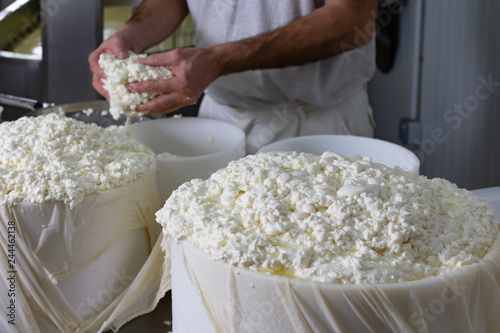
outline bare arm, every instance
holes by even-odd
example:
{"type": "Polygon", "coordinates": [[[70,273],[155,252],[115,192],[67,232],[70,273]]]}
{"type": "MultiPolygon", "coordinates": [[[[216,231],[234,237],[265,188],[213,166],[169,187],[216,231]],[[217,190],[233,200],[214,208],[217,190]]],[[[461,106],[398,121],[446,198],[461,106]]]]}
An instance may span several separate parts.
{"type": "Polygon", "coordinates": [[[140,53],[162,41],[173,33],[182,22],[188,13],[187,4],[185,0],[144,0],[131,17],[117,33],[131,45],[133,52],[140,53]]]}
{"type": "Polygon", "coordinates": [[[367,44],[372,37],[377,6],[377,0],[326,0],[325,5],[281,28],[255,37],[231,43],[216,45],[212,46],[213,51],[220,63],[220,75],[255,69],[276,68],[299,65],[323,59],[367,44]]]}
{"type": "Polygon", "coordinates": [[[164,93],[153,100],[140,106],[137,110],[155,112],[170,112],[190,103],[200,96],[206,87],[219,76],[254,69],[278,68],[295,65],[300,65],[329,57],[365,45],[371,38],[373,31],[377,5],[377,0],[326,0],[324,5],[309,14],[273,31],[239,41],[209,46],[201,48],[179,49],[164,53],[152,55],[140,61],[152,65],[170,66],[174,72],[175,78],[167,80],[154,80],[131,84],[128,89],[139,92],[152,91],[164,93]]]}

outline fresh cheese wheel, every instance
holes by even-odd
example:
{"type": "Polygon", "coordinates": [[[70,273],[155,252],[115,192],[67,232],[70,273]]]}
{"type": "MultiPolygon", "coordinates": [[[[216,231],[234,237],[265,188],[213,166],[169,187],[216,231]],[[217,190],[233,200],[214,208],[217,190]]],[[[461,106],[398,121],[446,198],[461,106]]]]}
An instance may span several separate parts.
{"type": "MultiPolygon", "coordinates": [[[[2,297],[2,306],[6,307],[14,300],[16,307],[15,325],[2,321],[6,332],[100,331],[111,316],[117,326],[148,309],[156,300],[155,296],[128,298],[128,305],[135,313],[126,312],[126,320],[114,311],[125,295],[131,292],[131,286],[154,250],[161,229],[155,221],[154,214],[161,206],[157,185],[158,168],[155,154],[150,149],[136,141],[104,129],[55,114],[33,118],[22,118],[15,122],[0,124],[0,215],[2,248],[7,255],[2,262],[2,288],[13,289],[13,297],[2,297]],[[14,277],[11,284],[4,283],[9,276],[14,277]]],[[[162,265],[150,270],[151,275],[162,275],[162,265]]]]}
{"type": "Polygon", "coordinates": [[[346,157],[327,152],[320,156],[293,152],[272,152],[252,155],[231,163],[205,180],[194,180],[179,187],[156,215],[163,228],[163,248],[172,247],[172,261],[174,328],[186,332],[196,332],[193,321],[188,320],[187,301],[193,304],[189,309],[191,316],[210,319],[202,323],[218,332],[315,332],[319,331],[346,332],[428,332],[443,331],[452,325],[452,331],[465,332],[481,330],[498,331],[500,325],[487,308],[500,306],[500,292],[493,292],[500,281],[500,243],[498,238],[500,223],[496,212],[488,201],[443,179],[431,179],[397,168],[390,168],[361,157],[346,157]],[[193,315],[194,304],[199,305],[193,315]]]}

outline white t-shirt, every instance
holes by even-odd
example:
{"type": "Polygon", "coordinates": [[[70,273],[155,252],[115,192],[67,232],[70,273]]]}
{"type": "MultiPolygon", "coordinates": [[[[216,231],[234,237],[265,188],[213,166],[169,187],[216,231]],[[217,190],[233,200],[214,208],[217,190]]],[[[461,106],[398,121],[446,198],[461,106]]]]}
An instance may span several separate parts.
{"type": "MultiPolygon", "coordinates": [[[[323,60],[301,66],[293,66],[282,69],[254,70],[223,76],[214,81],[206,91],[218,104],[247,109],[257,109],[285,103],[299,104],[323,107],[338,105],[342,102],[371,78],[375,69],[375,53],[374,38],[369,44],[361,48],[323,60]]],[[[309,13],[318,7],[323,5],[325,1],[311,0],[280,0],[276,1],[254,0],[241,1],[233,0],[188,0],[189,9],[194,23],[197,46],[205,46],[239,40],[273,30],[309,13]]],[[[359,38],[364,38],[364,27],[360,27],[359,38]]]]}

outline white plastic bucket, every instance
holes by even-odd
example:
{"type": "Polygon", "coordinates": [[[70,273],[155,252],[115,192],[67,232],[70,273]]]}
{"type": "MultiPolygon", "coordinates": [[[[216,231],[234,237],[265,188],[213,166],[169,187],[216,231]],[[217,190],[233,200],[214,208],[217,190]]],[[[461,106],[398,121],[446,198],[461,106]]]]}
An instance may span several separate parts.
{"type": "Polygon", "coordinates": [[[172,118],[173,117],[132,124],[121,131],[125,134],[129,134],[138,141],[148,146],[157,154],[168,152],[178,157],[158,157],[158,163],[160,171],[158,183],[161,197],[163,202],[169,197],[172,191],[185,182],[195,178],[206,179],[214,172],[225,166],[231,161],[245,156],[245,135],[243,131],[234,125],[210,119],[191,117],[172,118]]]}
{"type": "Polygon", "coordinates": [[[408,149],[396,144],[378,139],[357,136],[345,135],[313,135],[290,138],[274,142],[261,148],[258,152],[281,151],[293,151],[309,153],[320,155],[325,152],[328,151],[345,156],[359,155],[365,157],[371,157],[373,162],[383,164],[389,167],[400,166],[403,170],[419,173],[420,162],[417,156],[408,149]]]}

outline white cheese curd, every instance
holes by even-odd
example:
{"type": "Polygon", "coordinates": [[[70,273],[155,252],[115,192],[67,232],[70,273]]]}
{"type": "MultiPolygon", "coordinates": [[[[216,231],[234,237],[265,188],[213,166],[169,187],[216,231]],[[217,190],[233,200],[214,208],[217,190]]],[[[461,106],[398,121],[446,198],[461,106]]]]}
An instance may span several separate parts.
{"type": "Polygon", "coordinates": [[[216,260],[263,272],[300,279],[343,284],[404,282],[441,274],[480,261],[492,245],[499,230],[498,216],[489,202],[443,179],[431,179],[396,168],[390,168],[361,157],[345,157],[328,152],[321,156],[292,152],[272,152],[252,155],[231,163],[205,180],[196,179],[183,184],[175,191],[156,215],[166,238],[171,237],[178,241],[187,240],[216,260]]]}
{"type": "Polygon", "coordinates": [[[173,154],[167,151],[157,154],[157,158],[176,158],[181,156],[174,154],[173,154]]]}
{"type": "Polygon", "coordinates": [[[12,122],[0,123],[0,204],[7,205],[17,202],[30,202],[37,203],[61,201],[72,208],[82,201],[86,195],[103,192],[122,186],[133,181],[148,171],[156,156],[149,148],[132,139],[101,128],[94,124],[88,124],[56,114],[50,114],[45,116],[35,117],[24,117],[12,122]]]}
{"type": "Polygon", "coordinates": [[[134,93],[129,91],[126,87],[127,83],[156,79],[167,79],[174,76],[169,68],[160,66],[151,66],[142,64],[135,62],[139,58],[146,57],[146,54],[135,54],[129,50],[129,57],[125,59],[118,59],[113,55],[105,53],[101,54],[98,62],[100,66],[104,71],[106,78],[102,80],[104,87],[109,92],[110,112],[114,119],[119,119],[122,113],[129,117],[141,114],[134,111],[138,105],[145,103],[159,95],[156,93],[134,93]]]}
{"type": "Polygon", "coordinates": [[[86,115],[86,116],[90,116],[94,114],[94,110],[91,108],[87,108],[89,109],[82,110],[82,113],[86,115]]]}

